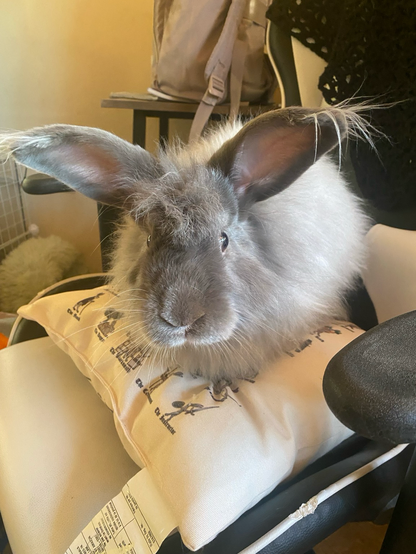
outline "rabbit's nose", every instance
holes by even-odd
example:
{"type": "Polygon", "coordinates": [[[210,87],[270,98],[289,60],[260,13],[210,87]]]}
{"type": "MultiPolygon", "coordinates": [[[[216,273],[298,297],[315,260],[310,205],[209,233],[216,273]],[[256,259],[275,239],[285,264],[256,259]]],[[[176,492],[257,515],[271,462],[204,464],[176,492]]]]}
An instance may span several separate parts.
{"type": "Polygon", "coordinates": [[[160,318],[166,323],[173,327],[178,328],[189,328],[205,315],[205,311],[199,306],[192,309],[185,309],[178,311],[173,311],[166,309],[162,309],[159,313],[160,318]]]}

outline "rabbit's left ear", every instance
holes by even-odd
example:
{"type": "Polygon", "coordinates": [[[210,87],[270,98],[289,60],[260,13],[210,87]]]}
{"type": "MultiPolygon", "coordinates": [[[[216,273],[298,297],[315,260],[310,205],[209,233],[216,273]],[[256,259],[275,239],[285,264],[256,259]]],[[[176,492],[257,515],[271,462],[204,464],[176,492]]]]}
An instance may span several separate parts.
{"type": "Polygon", "coordinates": [[[222,171],[230,180],[241,202],[255,202],[267,199],[288,187],[318,159],[324,154],[340,144],[347,133],[346,119],[340,109],[312,110],[301,108],[289,108],[269,112],[254,119],[248,123],[231,139],[225,143],[211,158],[209,165],[222,171]]]}
{"type": "Polygon", "coordinates": [[[48,174],[89,197],[103,203],[129,208],[128,201],[132,193],[138,188],[133,185],[141,180],[155,178],[157,171],[157,164],[152,155],[138,146],[133,145],[105,131],[93,128],[67,125],[51,125],[13,134],[0,136],[0,150],[6,150],[20,163],[35,170],[48,174]]]}

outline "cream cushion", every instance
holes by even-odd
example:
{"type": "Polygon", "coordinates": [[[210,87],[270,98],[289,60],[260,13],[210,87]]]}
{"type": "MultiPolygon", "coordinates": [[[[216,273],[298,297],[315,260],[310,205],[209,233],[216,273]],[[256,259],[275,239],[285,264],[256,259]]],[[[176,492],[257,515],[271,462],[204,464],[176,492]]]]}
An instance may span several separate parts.
{"type": "Polygon", "coordinates": [[[110,308],[113,295],[105,286],[94,290],[70,292],[41,298],[19,310],[20,315],[43,325],[54,342],[70,356],[113,412],[117,431],[127,452],[138,465],[147,467],[175,515],[183,541],[192,551],[202,547],[280,483],[349,436],[351,432],[335,419],[325,404],[321,388],[322,376],[328,361],[339,349],[363,332],[351,324],[338,322],[305,338],[303,349],[285,354],[268,367],[264,368],[254,380],[242,380],[233,391],[228,386],[216,395],[210,382],[183,372],[180,367],[149,368],[148,354],[138,345],[133,345],[123,326],[122,320],[115,317],[110,308]]]}

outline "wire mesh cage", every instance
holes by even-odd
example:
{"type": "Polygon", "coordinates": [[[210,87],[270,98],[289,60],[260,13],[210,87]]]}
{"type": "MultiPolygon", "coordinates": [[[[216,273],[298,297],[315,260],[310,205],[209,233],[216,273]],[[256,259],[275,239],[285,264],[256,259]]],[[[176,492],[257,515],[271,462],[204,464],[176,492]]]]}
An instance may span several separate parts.
{"type": "Polygon", "coordinates": [[[0,262],[18,245],[31,236],[24,200],[20,186],[24,178],[26,170],[11,159],[0,160],[0,262]]]}

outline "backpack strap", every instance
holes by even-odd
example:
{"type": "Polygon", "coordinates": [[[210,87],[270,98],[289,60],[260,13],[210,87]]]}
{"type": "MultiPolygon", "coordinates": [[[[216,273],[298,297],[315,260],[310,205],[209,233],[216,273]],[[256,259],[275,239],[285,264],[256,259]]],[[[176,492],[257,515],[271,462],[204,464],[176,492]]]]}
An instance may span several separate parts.
{"type": "Polygon", "coordinates": [[[231,65],[230,76],[230,111],[229,118],[234,121],[238,116],[240,104],[246,57],[248,53],[248,44],[246,41],[239,37],[236,41],[234,46],[231,65]]]}
{"type": "MultiPolygon", "coordinates": [[[[247,0],[232,0],[220,37],[207,63],[205,71],[205,76],[208,81],[208,87],[201,102],[198,107],[192,125],[190,133],[190,141],[194,140],[200,136],[216,104],[224,98],[226,87],[226,82],[232,62],[233,55],[239,27],[242,20],[247,0]]],[[[234,98],[238,92],[238,88],[234,87],[234,98]]],[[[244,69],[244,60],[242,66],[244,69]]],[[[237,74],[241,71],[238,69],[237,74]]]]}

